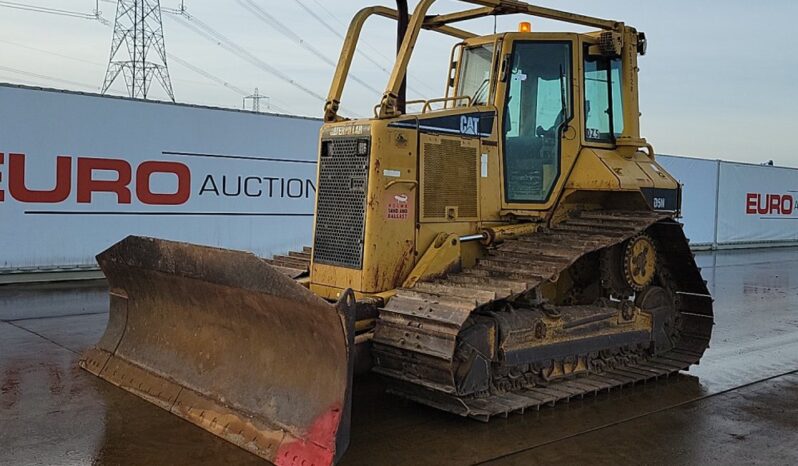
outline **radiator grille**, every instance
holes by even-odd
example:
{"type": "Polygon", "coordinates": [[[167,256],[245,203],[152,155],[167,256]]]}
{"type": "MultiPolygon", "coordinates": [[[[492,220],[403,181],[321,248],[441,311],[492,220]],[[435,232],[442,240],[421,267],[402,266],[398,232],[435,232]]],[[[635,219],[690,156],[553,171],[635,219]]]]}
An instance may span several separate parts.
{"type": "Polygon", "coordinates": [[[432,138],[423,144],[423,188],[422,211],[425,218],[430,219],[447,219],[447,207],[457,207],[457,219],[474,219],[478,217],[478,147],[470,142],[459,139],[432,138]]]}
{"type": "Polygon", "coordinates": [[[367,140],[350,138],[323,141],[320,160],[317,205],[317,211],[313,250],[314,262],[358,269],[362,268],[362,260],[364,236],[366,194],[368,183],[368,155],[358,155],[358,143],[367,140]]]}

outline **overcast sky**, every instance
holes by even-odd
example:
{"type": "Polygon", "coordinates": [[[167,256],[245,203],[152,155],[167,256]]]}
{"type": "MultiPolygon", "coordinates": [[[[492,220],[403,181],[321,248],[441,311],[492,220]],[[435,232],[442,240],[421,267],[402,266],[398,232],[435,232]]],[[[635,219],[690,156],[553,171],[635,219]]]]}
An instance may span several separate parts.
{"type": "MultiPolygon", "coordinates": [[[[795,79],[798,74],[798,52],[792,31],[794,18],[798,16],[798,2],[790,0],[749,1],[670,0],[666,2],[622,0],[563,0],[536,2],[541,5],[624,21],[647,33],[650,53],[640,60],[642,132],[659,153],[734,160],[759,163],[772,159],[778,164],[798,166],[794,142],[788,136],[798,130],[798,96],[795,79]]],[[[177,58],[169,63],[177,101],[240,108],[243,92],[253,92],[256,87],[271,99],[272,109],[310,116],[320,116],[324,102],[286,81],[285,77],[313,93],[326,96],[333,69],[327,61],[337,61],[342,40],[329,27],[344,35],[350,17],[360,8],[373,2],[350,0],[251,0],[277,19],[283,30],[257,18],[241,4],[249,0],[184,0],[189,12],[199,23],[163,14],[167,51],[177,58]],[[198,24],[207,24],[266,65],[256,66],[195,32],[198,24]],[[229,84],[225,86],[179,63],[180,59],[229,84]],[[315,10],[326,26],[303,9],[303,5],[315,10]],[[292,34],[301,36],[305,46],[298,44],[292,34]],[[282,73],[282,78],[266,70],[270,68],[282,73]]],[[[112,34],[111,27],[91,20],[0,8],[0,81],[97,92],[103,82],[112,34]]],[[[342,104],[351,114],[370,115],[386,82],[395,40],[393,23],[376,18],[363,32],[365,56],[357,56],[351,74],[361,82],[349,80],[342,104]]],[[[410,98],[441,96],[450,50],[454,42],[434,33],[424,33],[410,67],[410,98]]],[[[19,3],[91,13],[95,0],[13,0],[19,3]]],[[[578,27],[542,20],[533,20],[533,30],[582,31],[578,27]]],[[[465,23],[474,33],[493,33],[493,18],[465,23]]],[[[463,4],[452,0],[439,0],[432,12],[446,12],[463,4]]],[[[498,30],[515,30],[519,17],[499,18],[498,30]]],[[[115,3],[107,0],[99,3],[104,17],[113,20],[115,3]]],[[[180,0],[164,0],[161,6],[176,8],[180,0]]],[[[111,93],[125,94],[122,82],[114,86],[111,93]]],[[[165,98],[161,90],[153,87],[151,98],[165,98]]],[[[371,0],[393,7],[392,0],[371,0]]]]}

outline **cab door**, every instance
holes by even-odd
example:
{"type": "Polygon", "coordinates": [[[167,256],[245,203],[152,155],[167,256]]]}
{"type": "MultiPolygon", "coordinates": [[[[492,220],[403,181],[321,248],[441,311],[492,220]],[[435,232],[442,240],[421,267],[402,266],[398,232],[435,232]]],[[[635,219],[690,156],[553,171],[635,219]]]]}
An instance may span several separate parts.
{"type": "Polygon", "coordinates": [[[575,78],[579,73],[577,45],[578,40],[575,34],[534,33],[530,34],[510,34],[505,42],[504,53],[497,90],[497,105],[500,110],[498,127],[502,167],[502,208],[506,211],[541,211],[551,209],[556,202],[580,148],[578,106],[573,104],[582,97],[577,95],[579,87],[575,78]]]}

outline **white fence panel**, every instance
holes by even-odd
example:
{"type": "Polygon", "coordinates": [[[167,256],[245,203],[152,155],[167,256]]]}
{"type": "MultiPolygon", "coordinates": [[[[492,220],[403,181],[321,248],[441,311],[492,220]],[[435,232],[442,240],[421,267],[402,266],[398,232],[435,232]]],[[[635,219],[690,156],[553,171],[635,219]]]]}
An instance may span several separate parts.
{"type": "Polygon", "coordinates": [[[718,245],[750,244],[754,243],[773,242],[786,243],[798,241],[798,169],[752,165],[726,162],[722,162],[720,169],[719,207],[718,212],[718,245]]]}
{"type": "Polygon", "coordinates": [[[317,135],[322,122],[318,120],[112,98],[0,85],[0,215],[0,270],[94,264],[94,255],[129,234],[143,235],[251,251],[265,257],[310,243],[315,195],[317,135]]]}
{"type": "MultiPolygon", "coordinates": [[[[250,251],[265,257],[310,243],[315,192],[317,137],[321,120],[159,103],[5,85],[0,85],[0,271],[93,265],[96,254],[127,235],[136,234],[250,251]]],[[[798,242],[798,170],[659,155],[658,161],[683,184],[683,215],[687,234],[694,245],[722,246],[798,242]]]]}
{"type": "Polygon", "coordinates": [[[685,157],[659,155],[656,160],[673,176],[683,185],[682,200],[682,212],[685,231],[693,246],[710,246],[714,244],[716,231],[716,200],[718,185],[718,161],[685,157]]]}

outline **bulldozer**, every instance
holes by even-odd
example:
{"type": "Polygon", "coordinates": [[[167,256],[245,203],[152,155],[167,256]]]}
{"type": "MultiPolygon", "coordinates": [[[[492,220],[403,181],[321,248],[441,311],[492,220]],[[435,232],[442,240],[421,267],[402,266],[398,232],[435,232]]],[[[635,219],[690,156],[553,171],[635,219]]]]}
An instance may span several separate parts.
{"type": "Polygon", "coordinates": [[[540,7],[513,0],[467,0],[465,10],[429,15],[434,0],[420,0],[411,15],[402,0],[397,8],[367,7],[357,13],[348,29],[324,110],[318,149],[318,181],[312,248],[268,259],[241,252],[142,237],[127,237],[97,257],[109,283],[111,307],[107,329],[99,343],[82,357],[82,368],[277,465],[328,465],[340,459],[349,444],[354,373],[366,370],[379,375],[389,393],[457,415],[483,421],[674,374],[698,363],[709,343],[713,324],[712,300],[680,224],[681,186],[658,162],[652,145],[639,135],[638,58],[647,52],[646,35],[623,23],[540,7]],[[364,22],[375,15],[398,21],[398,52],[386,89],[371,119],[349,119],[339,114],[341,98],[364,22]],[[455,37],[443,97],[413,102],[404,98],[408,65],[422,29],[455,37]],[[479,36],[455,25],[476,18],[515,14],[589,27],[593,32],[535,32],[526,20],[516,30],[479,36]]]}

